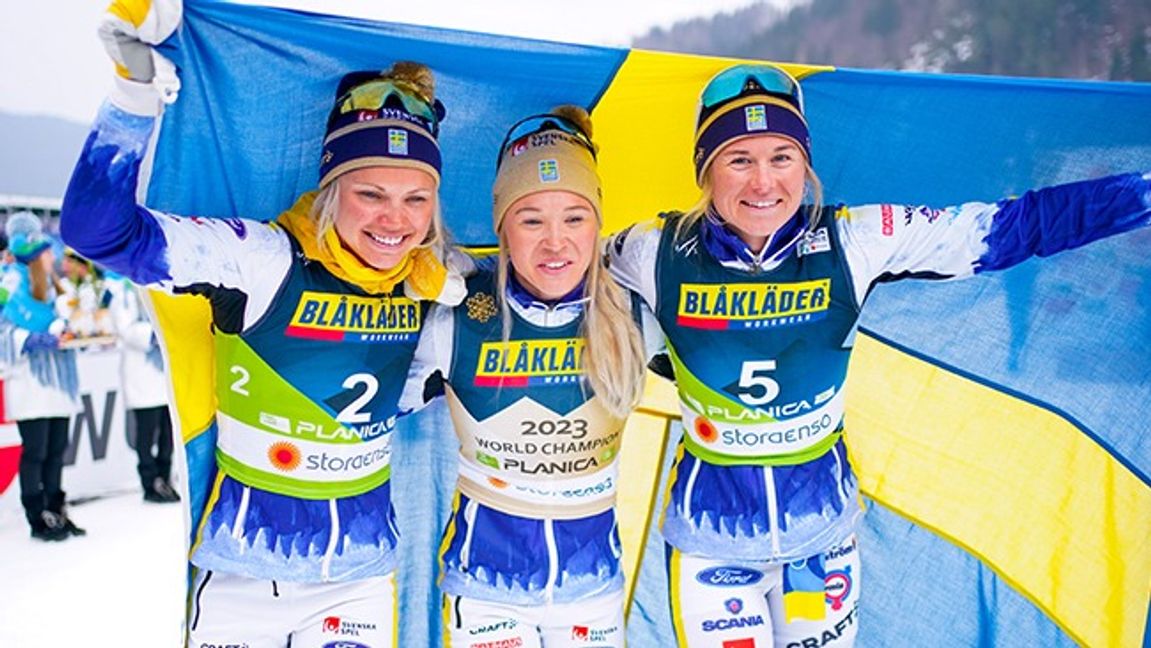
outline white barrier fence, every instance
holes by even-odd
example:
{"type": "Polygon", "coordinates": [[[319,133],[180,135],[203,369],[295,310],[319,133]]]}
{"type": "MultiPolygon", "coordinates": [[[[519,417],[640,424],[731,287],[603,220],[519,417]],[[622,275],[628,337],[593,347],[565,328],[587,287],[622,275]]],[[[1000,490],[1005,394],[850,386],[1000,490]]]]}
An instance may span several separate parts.
{"type": "MultiPolygon", "coordinates": [[[[136,467],[134,420],[125,416],[119,372],[120,352],[114,349],[93,350],[78,354],[78,364],[82,409],[72,420],[63,476],[63,486],[70,501],[126,490],[141,492],[136,467]]],[[[16,424],[5,420],[0,412],[0,452],[0,524],[23,523],[17,472],[21,443],[16,424]]]]}

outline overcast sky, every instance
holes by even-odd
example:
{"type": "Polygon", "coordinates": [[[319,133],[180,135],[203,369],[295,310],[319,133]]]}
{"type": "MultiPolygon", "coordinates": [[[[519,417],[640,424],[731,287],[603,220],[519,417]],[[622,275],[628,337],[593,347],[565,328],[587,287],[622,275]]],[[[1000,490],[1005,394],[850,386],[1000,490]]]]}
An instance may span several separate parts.
{"type": "MultiPolygon", "coordinates": [[[[254,3],[397,22],[436,26],[597,45],[627,46],[631,38],[655,26],[669,27],[675,21],[753,5],[756,0],[577,0],[561,3],[533,0],[433,0],[398,2],[383,0],[259,0],[254,3]]],[[[42,0],[35,2],[0,0],[0,111],[62,117],[86,123],[92,119],[108,87],[112,67],[95,33],[108,0],[42,0]]],[[[790,5],[795,0],[767,0],[778,6],[790,5]]]]}

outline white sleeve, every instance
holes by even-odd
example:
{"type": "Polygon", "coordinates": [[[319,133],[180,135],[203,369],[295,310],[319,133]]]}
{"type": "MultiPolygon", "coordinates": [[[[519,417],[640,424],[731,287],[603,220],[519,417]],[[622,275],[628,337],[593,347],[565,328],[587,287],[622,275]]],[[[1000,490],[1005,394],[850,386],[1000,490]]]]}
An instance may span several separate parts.
{"type": "Polygon", "coordinates": [[[939,209],[922,206],[882,204],[840,208],[835,217],[835,224],[854,286],[857,303],[861,304],[876,281],[894,280],[907,277],[942,279],[968,277],[974,273],[974,264],[988,248],[984,240],[988,233],[993,215],[999,210],[996,204],[971,203],[939,209]]]}
{"type": "Polygon", "coordinates": [[[151,211],[164,233],[170,279],[160,282],[159,286],[169,292],[194,292],[204,294],[222,290],[234,290],[245,294],[244,329],[258,321],[270,306],[291,267],[294,255],[287,234],[276,224],[234,218],[220,219],[185,217],[151,211]]]}
{"type": "Polygon", "coordinates": [[[661,235],[661,221],[648,221],[635,224],[609,237],[606,243],[606,251],[609,270],[614,278],[624,287],[640,295],[645,304],[653,311],[657,308],[656,265],[661,235]]]}
{"type": "Polygon", "coordinates": [[[438,303],[430,307],[423,325],[413,360],[399,402],[398,409],[402,416],[415,412],[426,406],[431,401],[425,394],[430,380],[435,380],[434,376],[438,371],[441,375],[441,379],[445,379],[453,352],[454,322],[453,309],[438,303]]]}
{"type": "Polygon", "coordinates": [[[640,305],[640,329],[645,351],[645,358],[648,362],[655,356],[666,352],[666,343],[663,331],[654,313],[646,302],[640,305]]]}

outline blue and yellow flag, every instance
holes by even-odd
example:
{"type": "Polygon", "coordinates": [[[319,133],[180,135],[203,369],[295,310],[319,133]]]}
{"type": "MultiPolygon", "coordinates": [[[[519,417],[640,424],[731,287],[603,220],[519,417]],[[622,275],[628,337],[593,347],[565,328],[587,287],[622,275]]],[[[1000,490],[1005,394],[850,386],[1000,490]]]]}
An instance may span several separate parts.
{"type": "MultiPolygon", "coordinates": [[[[1146,646],[1151,592],[1151,276],[1151,232],[1140,231],[999,273],[953,283],[900,282],[872,294],[855,345],[847,419],[849,442],[870,507],[859,535],[863,559],[859,646],[1146,646]]],[[[184,90],[163,118],[148,195],[151,207],[189,215],[271,219],[316,184],[325,119],[339,78],[349,70],[384,69],[397,60],[417,60],[433,68],[448,113],[442,128],[444,214],[458,241],[490,246],[490,196],[498,144],[515,120],[570,102],[591,109],[599,145],[607,231],[695,202],[691,155],[696,96],[708,78],[732,60],[632,50],[579,46],[233,5],[207,0],[185,0],[185,24],[162,48],[179,66],[184,90]]],[[[791,65],[803,79],[815,166],[831,202],[949,205],[971,200],[992,201],[1033,187],[1151,167],[1151,85],[1015,79],[867,71],[791,65]]],[[[439,635],[438,597],[433,586],[436,541],[450,502],[455,442],[446,413],[436,407],[401,426],[394,466],[404,540],[402,645],[434,645],[439,635]]],[[[624,503],[630,589],[629,646],[671,646],[659,533],[648,525],[674,429],[674,390],[654,380],[624,439],[624,503]]],[[[211,456],[214,405],[206,307],[194,298],[160,298],[156,306],[171,360],[180,423],[193,479],[211,456]]]]}

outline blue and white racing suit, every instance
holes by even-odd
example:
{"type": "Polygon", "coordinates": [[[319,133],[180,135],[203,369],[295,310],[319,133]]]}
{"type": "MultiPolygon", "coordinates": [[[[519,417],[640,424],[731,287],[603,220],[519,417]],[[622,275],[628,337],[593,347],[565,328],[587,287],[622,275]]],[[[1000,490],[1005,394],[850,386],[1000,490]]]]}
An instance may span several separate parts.
{"type": "MultiPolygon", "coordinates": [[[[277,580],[303,584],[355,584],[368,579],[379,579],[383,599],[393,596],[398,536],[391,494],[391,447],[399,397],[418,339],[427,304],[408,297],[402,282],[386,293],[376,293],[340,277],[282,224],[175,216],[135,204],[138,170],[153,128],[150,89],[119,81],[120,94],[103,106],[81,155],[64,202],[62,228],[66,241],[83,255],[134,280],[173,293],[205,296],[211,307],[216,369],[215,416],[206,430],[183,430],[184,436],[214,434],[215,475],[206,487],[206,505],[195,525],[190,561],[199,570],[191,620],[194,638],[211,643],[244,643],[246,629],[273,623],[289,624],[281,635],[377,638],[376,647],[392,640],[394,605],[382,600],[371,608],[371,618],[339,616],[340,599],[321,602],[329,614],[288,618],[285,612],[260,614],[232,604],[250,584],[238,584],[225,599],[233,618],[215,625],[220,634],[196,638],[196,622],[213,623],[201,613],[201,585],[210,588],[233,577],[274,582],[256,588],[270,599],[280,598],[277,580]]],[[[284,216],[308,217],[302,201],[284,216]]],[[[333,586],[333,599],[351,596],[333,586]]]]}
{"type": "Polygon", "coordinates": [[[429,314],[401,408],[417,408],[424,404],[427,383],[441,376],[459,444],[457,492],[441,549],[441,590],[446,594],[445,615],[453,645],[521,640],[532,646],[541,636],[547,646],[561,645],[577,636],[597,636],[597,645],[623,645],[623,578],[614,504],[619,476],[617,459],[624,422],[608,414],[585,380],[582,362],[584,340],[581,334],[586,299],[574,298],[547,305],[536,300],[511,278],[506,295],[512,324],[505,343],[493,272],[485,267],[468,280],[468,297],[455,310],[436,305],[429,314]]]}
{"type": "MultiPolygon", "coordinates": [[[[684,431],[670,477],[662,530],[675,562],[677,553],[732,565],[751,581],[763,578],[754,566],[814,561],[817,572],[829,553],[842,558],[862,509],[844,438],[844,383],[856,324],[867,295],[877,283],[905,278],[953,279],[1009,267],[1032,256],[1044,256],[1149,223],[1149,176],[1127,174],[1043,189],[994,204],[970,203],[944,209],[890,204],[824,208],[809,228],[802,220],[806,207],[775,234],[757,256],[715,216],[706,216],[677,239],[678,215],[634,226],[616,235],[609,247],[611,273],[652,307],[665,334],[679,393],[684,431]]],[[[711,635],[683,623],[693,605],[712,606],[700,616],[716,619],[733,614],[722,605],[727,590],[715,586],[708,601],[697,593],[678,597],[673,583],[672,599],[681,641],[714,641],[754,636],[757,632],[737,625],[710,623],[711,635]]],[[[841,623],[858,602],[858,586],[849,601],[828,595],[827,624],[841,623]]],[[[702,572],[683,575],[683,582],[708,582],[702,572]]],[[[840,627],[835,635],[854,636],[840,627]]]]}

